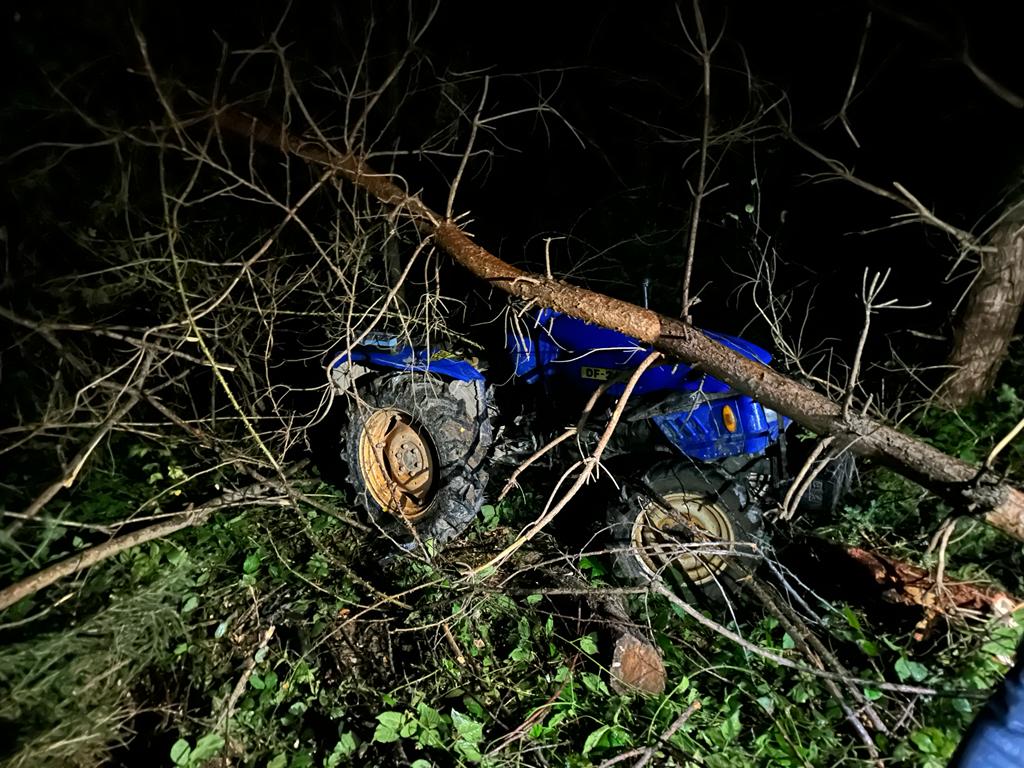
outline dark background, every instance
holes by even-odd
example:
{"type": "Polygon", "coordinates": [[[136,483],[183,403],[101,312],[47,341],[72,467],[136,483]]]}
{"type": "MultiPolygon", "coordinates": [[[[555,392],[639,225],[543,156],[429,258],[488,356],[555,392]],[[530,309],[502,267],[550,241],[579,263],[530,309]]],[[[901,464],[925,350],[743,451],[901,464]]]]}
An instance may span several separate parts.
{"type": "MultiPolygon", "coordinates": [[[[888,227],[905,210],[841,181],[822,181],[823,165],[787,140],[778,128],[784,116],[801,138],[883,188],[898,180],[952,225],[980,232],[999,212],[1022,178],[1022,113],[988,91],[961,61],[965,48],[980,68],[1018,94],[1024,93],[1018,41],[1022,13],[1017,4],[964,2],[876,3],[706,2],[704,12],[709,35],[725,29],[712,65],[713,131],[729,131],[764,108],[755,130],[712,154],[717,190],[704,204],[694,277],[701,300],[693,315],[698,324],[768,342],[767,328],[755,321],[746,282],[759,248],[767,243],[781,257],[777,290],[792,299],[793,319],[787,330],[850,358],[862,317],[859,294],[864,268],[893,270],[885,297],[929,308],[879,315],[869,350],[872,359],[886,361],[893,346],[905,360],[928,363],[943,360],[948,344],[912,331],[948,338],[955,305],[968,283],[973,262],[967,259],[951,274],[958,248],[946,235],[918,224],[888,227]],[[848,116],[860,145],[857,149],[835,117],[844,99],[869,11],[873,19],[848,116]],[[745,205],[756,204],[761,230],[757,231],[745,205]]],[[[461,151],[487,75],[492,76],[487,114],[535,106],[541,97],[564,118],[533,112],[508,119],[477,141],[491,156],[470,165],[456,207],[471,214],[470,229],[480,242],[509,261],[535,267],[542,263],[544,236],[566,236],[553,246],[555,272],[638,302],[642,278],[652,279],[652,305],[677,314],[702,111],[701,72],[677,16],[692,22],[692,6],[663,3],[442,3],[405,72],[377,109],[368,134],[379,138],[371,151],[418,147],[447,126],[458,126],[450,147],[461,151]]],[[[6,10],[8,60],[0,139],[5,157],[34,141],[91,141],[97,135],[74,111],[125,127],[162,119],[142,66],[133,24],[145,37],[160,77],[210,99],[224,50],[255,48],[273,36],[288,49],[294,79],[302,83],[350,75],[365,49],[368,81],[378,85],[405,49],[410,23],[421,24],[430,6],[392,2],[280,3],[16,3],[6,10]]],[[[37,153],[5,161],[8,246],[5,291],[19,291],[18,253],[46,251],[57,269],[78,259],[73,242],[61,234],[89,220],[112,160],[99,149],[62,157],[43,185],[31,183],[41,164],[37,153]]],[[[274,117],[277,103],[260,95],[275,72],[265,58],[228,57],[219,92],[274,117]]],[[[434,206],[443,208],[457,159],[380,156],[375,163],[396,170],[434,206]]],[[[343,103],[324,89],[304,88],[310,108],[325,125],[343,121],[343,103]]],[[[452,295],[481,288],[454,272],[450,278],[452,295]]]]}

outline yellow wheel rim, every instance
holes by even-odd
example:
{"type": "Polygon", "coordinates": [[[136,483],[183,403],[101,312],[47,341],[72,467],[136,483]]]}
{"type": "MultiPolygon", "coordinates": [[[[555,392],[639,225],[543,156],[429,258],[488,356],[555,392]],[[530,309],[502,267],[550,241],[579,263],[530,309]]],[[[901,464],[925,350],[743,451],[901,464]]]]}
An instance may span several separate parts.
{"type": "Polygon", "coordinates": [[[726,568],[726,562],[720,553],[735,542],[735,532],[726,510],[721,505],[697,494],[677,491],[662,497],[670,509],[665,508],[657,502],[649,501],[635,519],[632,534],[632,543],[644,568],[654,577],[660,576],[667,568],[684,572],[688,583],[700,585],[711,581],[726,568]],[[707,541],[701,541],[693,533],[694,527],[707,533],[707,541]]]}
{"type": "Polygon", "coordinates": [[[436,476],[436,452],[430,440],[407,413],[394,409],[381,409],[372,413],[366,420],[360,433],[358,452],[361,472],[369,494],[383,510],[410,521],[420,518],[430,507],[436,476]]]}

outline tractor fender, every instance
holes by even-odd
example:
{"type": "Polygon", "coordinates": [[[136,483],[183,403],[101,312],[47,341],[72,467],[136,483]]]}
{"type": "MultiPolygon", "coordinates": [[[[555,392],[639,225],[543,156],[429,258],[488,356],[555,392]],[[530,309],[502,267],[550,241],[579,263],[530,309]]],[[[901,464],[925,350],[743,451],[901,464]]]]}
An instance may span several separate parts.
{"type": "Polygon", "coordinates": [[[350,392],[358,380],[373,373],[408,372],[428,373],[444,380],[484,383],[485,379],[479,362],[474,358],[466,358],[440,350],[418,349],[408,346],[386,345],[378,343],[359,345],[335,358],[330,373],[331,381],[340,393],[350,392]]]}

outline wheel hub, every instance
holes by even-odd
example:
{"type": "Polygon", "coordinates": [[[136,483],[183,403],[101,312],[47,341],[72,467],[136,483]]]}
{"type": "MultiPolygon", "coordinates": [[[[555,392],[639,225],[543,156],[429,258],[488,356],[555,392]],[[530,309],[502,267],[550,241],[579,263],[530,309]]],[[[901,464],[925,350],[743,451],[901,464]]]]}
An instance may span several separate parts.
{"type": "Polygon", "coordinates": [[[647,503],[635,519],[632,535],[632,543],[642,564],[654,578],[669,569],[685,572],[687,583],[700,585],[711,581],[726,568],[726,562],[720,553],[735,544],[735,533],[725,508],[706,498],[695,493],[675,492],[662,497],[669,509],[652,500],[647,503]],[[706,540],[695,534],[695,529],[706,534],[706,540]]]}
{"type": "Polygon", "coordinates": [[[380,409],[370,415],[363,426],[359,443],[360,466],[368,492],[383,509],[411,521],[420,518],[430,506],[436,471],[433,446],[429,438],[415,423],[410,415],[396,409],[380,409]]]}

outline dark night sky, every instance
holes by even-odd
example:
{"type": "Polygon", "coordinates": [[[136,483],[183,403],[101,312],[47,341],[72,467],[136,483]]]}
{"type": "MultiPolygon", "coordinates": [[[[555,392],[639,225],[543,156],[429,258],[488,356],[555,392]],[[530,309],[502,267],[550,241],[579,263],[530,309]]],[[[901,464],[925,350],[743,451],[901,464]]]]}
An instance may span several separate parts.
{"type": "MultiPolygon", "coordinates": [[[[417,52],[417,81],[427,89],[403,103],[396,121],[378,126],[385,141],[412,147],[436,130],[443,116],[436,81],[446,73],[485,72],[493,76],[489,103],[495,112],[531,106],[541,93],[579,131],[583,145],[556,119],[529,115],[507,121],[480,143],[495,154],[468,177],[459,196],[482,243],[511,260],[538,263],[544,235],[570,234],[557,254],[556,267],[591,280],[599,288],[636,300],[644,273],[653,277],[656,309],[675,312],[695,163],[686,164],[701,122],[700,74],[671,3],[443,3],[417,52]]],[[[1022,111],[993,96],[961,62],[965,46],[978,66],[1019,94],[1024,92],[1018,40],[1022,12],[1003,2],[745,2],[705,3],[708,27],[726,31],[715,57],[712,110],[716,130],[729,130],[752,113],[751,85],[762,104],[776,102],[804,139],[883,187],[898,179],[950,222],[968,229],[990,220],[1003,195],[1022,178],[1022,111]],[[834,116],[842,103],[869,10],[872,24],[849,117],[861,147],[856,149],[834,116]]],[[[795,307],[814,301],[811,327],[821,337],[838,336],[840,353],[847,354],[859,317],[857,292],[864,267],[893,268],[892,295],[910,303],[933,300],[931,310],[882,319],[876,342],[882,352],[890,341],[924,358],[942,358],[941,343],[921,343],[901,332],[909,327],[946,333],[951,304],[965,283],[943,283],[956,249],[946,237],[917,225],[860,235],[887,225],[903,210],[839,182],[813,184],[807,177],[823,167],[772,130],[778,114],[769,111],[761,122],[760,141],[740,140],[714,155],[720,163],[715,182],[728,185],[706,203],[694,279],[704,288],[696,322],[727,331],[742,331],[752,312],[735,272],[749,270],[751,179],[759,179],[761,226],[787,264],[780,272],[780,287],[794,290],[795,307]]],[[[281,20],[280,3],[107,3],[15,3],[18,19],[8,25],[10,69],[18,75],[6,84],[2,154],[43,133],[89,135],[47,115],[46,79],[61,83],[77,104],[121,124],[154,118],[152,92],[138,73],[139,57],[129,20],[134,17],[149,42],[154,63],[161,72],[207,94],[223,40],[235,49],[258,45],[281,20]]],[[[396,2],[295,2],[280,27],[300,78],[349,71],[364,45],[371,14],[370,73],[382,78],[406,39],[410,6],[396,2]]],[[[441,204],[454,164],[405,160],[397,168],[435,204],[441,204]]],[[[268,72],[253,64],[228,89],[234,98],[245,95],[268,72]]],[[[475,109],[481,80],[462,77],[451,95],[475,109]]],[[[309,103],[325,121],[340,115],[339,100],[319,91],[309,103]]],[[[32,214],[20,197],[9,219],[14,230],[32,214]]],[[[412,3],[417,20],[426,16],[426,3],[412,3]]]]}

